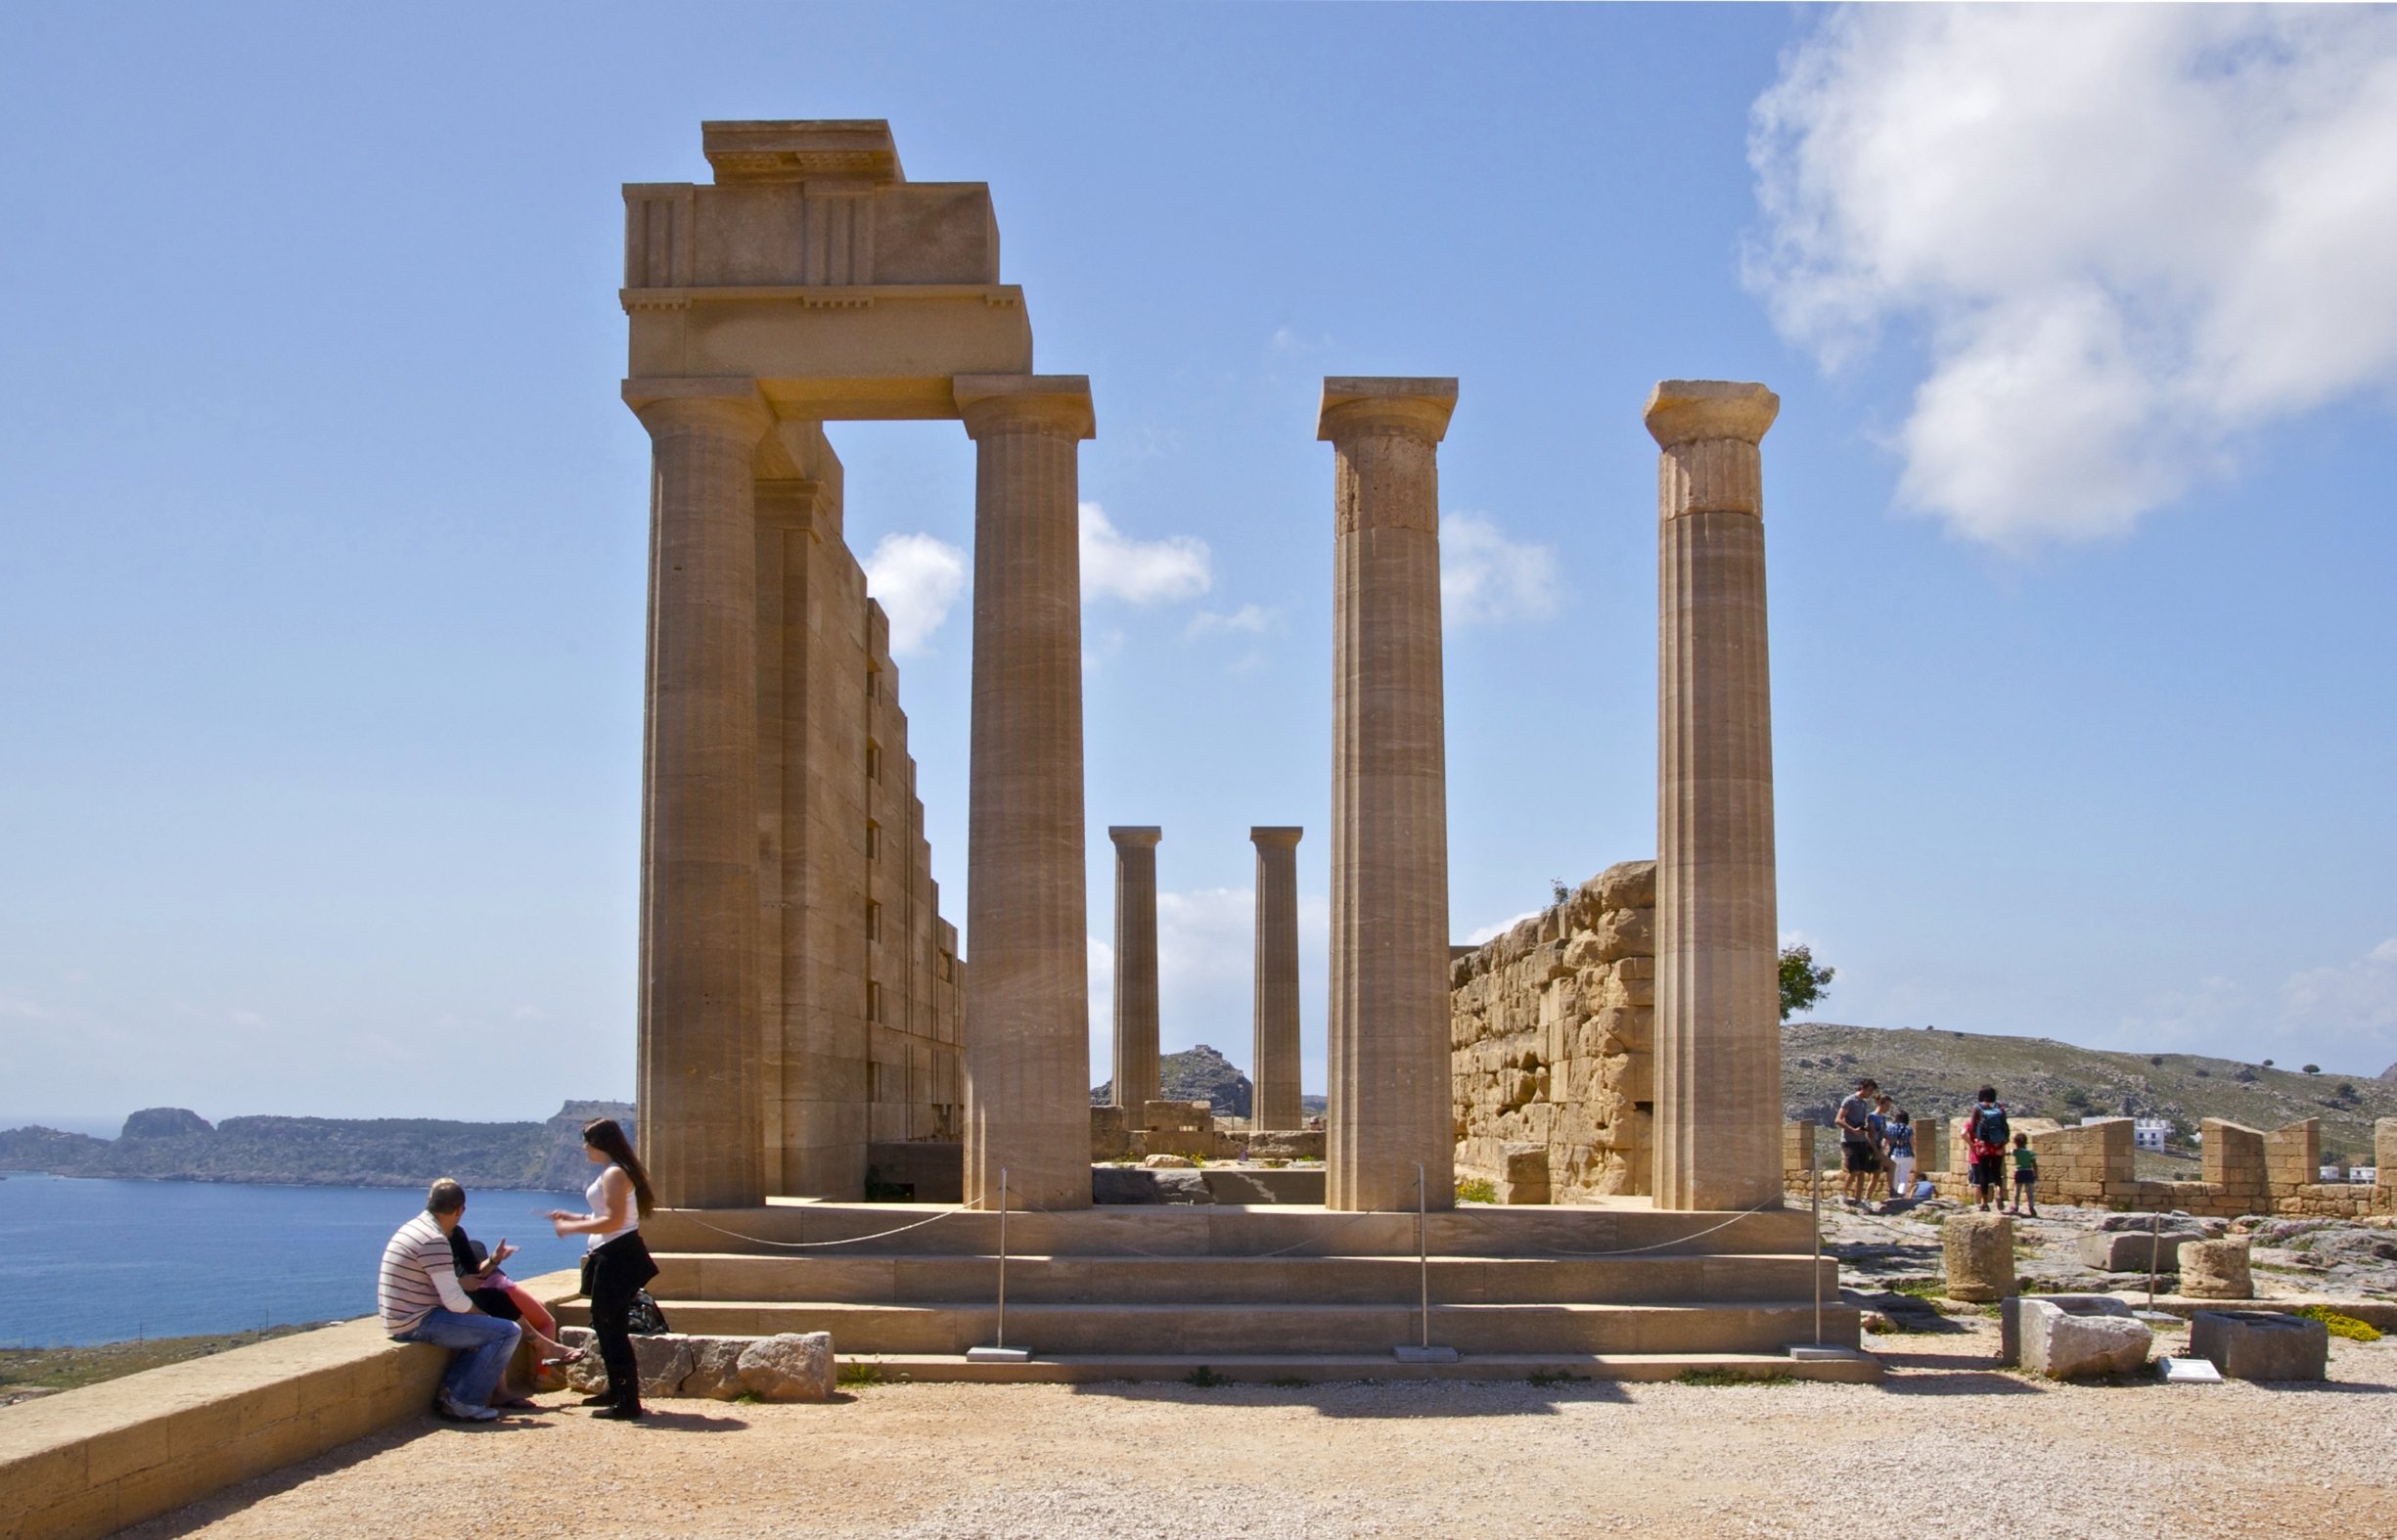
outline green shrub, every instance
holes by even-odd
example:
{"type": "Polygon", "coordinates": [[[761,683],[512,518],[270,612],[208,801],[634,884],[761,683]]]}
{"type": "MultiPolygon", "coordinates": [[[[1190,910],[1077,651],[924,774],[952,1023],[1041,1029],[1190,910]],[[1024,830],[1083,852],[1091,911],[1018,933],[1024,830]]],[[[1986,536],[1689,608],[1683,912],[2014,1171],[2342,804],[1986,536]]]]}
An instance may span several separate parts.
{"type": "Polygon", "coordinates": [[[2330,1335],[2362,1342],[2373,1342],[2380,1339],[2383,1335],[2379,1330],[2361,1320],[2340,1313],[2321,1305],[2312,1305],[2300,1310],[2298,1315],[2324,1323],[2330,1335]]]}
{"type": "Polygon", "coordinates": [[[1217,1374],[1209,1366],[1201,1365],[1185,1378],[1185,1382],[1197,1387],[1209,1388],[1220,1386],[1232,1382],[1228,1378],[1217,1374]]]}
{"type": "Polygon", "coordinates": [[[1498,1196],[1494,1183],[1486,1178],[1468,1178],[1456,1182],[1455,1195],[1457,1200],[1490,1204],[1498,1202],[1498,1196]]]}
{"type": "Polygon", "coordinates": [[[1678,1377],[1677,1382],[1688,1385],[1709,1386],[1781,1385],[1794,1382],[1792,1377],[1784,1372],[1774,1371],[1756,1375],[1726,1369],[1692,1369],[1678,1377]]]}
{"type": "Polygon", "coordinates": [[[837,1383],[841,1386],[863,1387],[888,1384],[894,1381],[881,1363],[867,1361],[850,1361],[839,1364],[837,1371],[837,1383]]]}

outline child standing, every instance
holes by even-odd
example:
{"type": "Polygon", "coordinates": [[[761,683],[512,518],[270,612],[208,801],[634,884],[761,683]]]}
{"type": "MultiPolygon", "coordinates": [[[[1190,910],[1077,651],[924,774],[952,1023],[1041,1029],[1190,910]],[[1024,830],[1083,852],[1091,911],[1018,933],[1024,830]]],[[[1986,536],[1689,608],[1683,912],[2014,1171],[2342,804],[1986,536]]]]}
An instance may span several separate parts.
{"type": "Polygon", "coordinates": [[[2013,1206],[2010,1212],[2020,1213],[2027,1204],[2029,1217],[2038,1217],[2035,1198],[2038,1164],[2037,1153],[2031,1149],[2028,1133],[2015,1133],[2012,1155],[2013,1167],[2013,1206]]]}

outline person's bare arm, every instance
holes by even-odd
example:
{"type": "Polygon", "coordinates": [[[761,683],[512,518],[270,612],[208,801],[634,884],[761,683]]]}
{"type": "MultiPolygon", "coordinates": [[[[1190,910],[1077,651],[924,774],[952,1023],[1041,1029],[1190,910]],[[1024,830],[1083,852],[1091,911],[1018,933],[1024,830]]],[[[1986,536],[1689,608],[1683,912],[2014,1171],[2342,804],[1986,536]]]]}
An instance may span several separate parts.
{"type": "Polygon", "coordinates": [[[551,1216],[556,1233],[562,1237],[574,1234],[605,1234],[622,1228],[630,1219],[636,1197],[630,1179],[619,1167],[611,1166],[602,1177],[603,1196],[606,1200],[605,1213],[574,1215],[562,1210],[553,1212],[551,1216]]]}

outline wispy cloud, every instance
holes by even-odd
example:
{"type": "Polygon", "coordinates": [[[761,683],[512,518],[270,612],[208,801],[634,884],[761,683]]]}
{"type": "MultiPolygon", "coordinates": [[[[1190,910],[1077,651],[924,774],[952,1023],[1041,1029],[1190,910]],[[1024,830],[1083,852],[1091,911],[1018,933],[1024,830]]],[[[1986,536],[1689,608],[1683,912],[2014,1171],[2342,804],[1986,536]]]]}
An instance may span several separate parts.
{"type": "Polygon", "coordinates": [[[1542,618],[1555,614],[1561,603],[1555,548],[1540,543],[1513,540],[1486,514],[1443,514],[1440,523],[1441,591],[1444,625],[1454,627],[1542,618]]]}
{"type": "Polygon", "coordinates": [[[1763,223],[1743,270],[1782,331],[1836,370],[1898,330],[1926,359],[1910,410],[1890,441],[1902,460],[1900,501],[1965,536],[2010,550],[2115,535],[2231,463],[2225,446],[2248,430],[2397,382],[2397,288],[2385,277],[2397,241],[2397,14],[2382,8],[1866,7],[1837,12],[1786,59],[1780,81],[1754,104],[1750,149],[1763,223]]]}
{"type": "Polygon", "coordinates": [[[890,624],[890,651],[895,657],[921,655],[965,589],[968,572],[967,554],[959,548],[926,533],[885,535],[864,561],[869,592],[882,607],[890,624]]]}
{"type": "Polygon", "coordinates": [[[1541,911],[1532,909],[1498,922],[1480,927],[1469,931],[1466,937],[1467,944],[1480,945],[1503,935],[1524,920],[1536,918],[1541,911]]]}
{"type": "Polygon", "coordinates": [[[1184,638],[1192,641],[1218,635],[1262,635],[1279,628],[1281,616],[1277,611],[1250,602],[1228,613],[1202,610],[1197,612],[1185,628],[1184,638]]]}
{"type": "Polygon", "coordinates": [[[1084,601],[1104,597],[1138,605],[1192,599],[1207,592],[1211,584],[1211,555],[1206,543],[1193,536],[1170,536],[1145,542],[1120,533],[1100,503],[1084,502],[1079,505],[1081,584],[1084,601]]]}

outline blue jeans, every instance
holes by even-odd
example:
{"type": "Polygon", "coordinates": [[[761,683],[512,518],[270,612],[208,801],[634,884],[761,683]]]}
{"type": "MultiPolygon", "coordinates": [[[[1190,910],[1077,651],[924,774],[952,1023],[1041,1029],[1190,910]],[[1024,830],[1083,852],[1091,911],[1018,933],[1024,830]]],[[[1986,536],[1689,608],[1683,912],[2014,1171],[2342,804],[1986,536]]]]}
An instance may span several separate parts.
{"type": "Polygon", "coordinates": [[[481,1314],[462,1314],[436,1307],[415,1326],[395,1336],[394,1340],[422,1342],[458,1350],[442,1380],[442,1393],[457,1404],[470,1409],[485,1406],[498,1385],[521,1336],[519,1323],[481,1314]]]}

